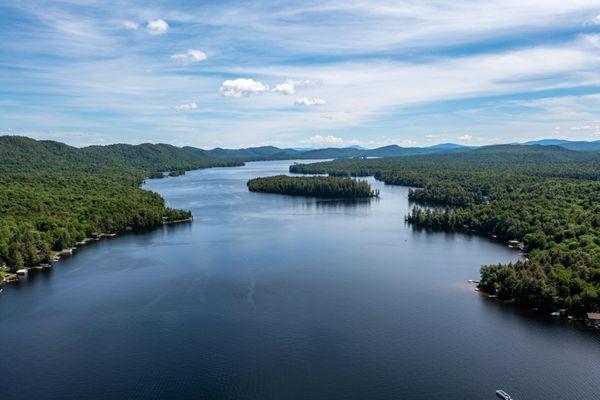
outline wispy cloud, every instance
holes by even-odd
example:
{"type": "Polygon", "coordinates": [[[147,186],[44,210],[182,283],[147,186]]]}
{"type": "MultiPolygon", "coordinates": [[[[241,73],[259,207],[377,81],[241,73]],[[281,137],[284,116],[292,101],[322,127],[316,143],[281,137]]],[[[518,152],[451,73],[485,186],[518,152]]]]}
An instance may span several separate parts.
{"type": "Polygon", "coordinates": [[[6,2],[0,5],[0,14],[5,15],[0,33],[0,82],[2,86],[0,114],[3,124],[25,132],[91,132],[121,141],[121,131],[131,140],[182,141],[200,145],[218,140],[229,146],[270,141],[301,143],[309,133],[323,137],[360,137],[361,143],[416,141],[420,144],[454,140],[468,132],[478,144],[499,137],[511,141],[513,136],[541,136],[557,127],[576,139],[590,136],[594,130],[569,130],[573,127],[593,126],[594,115],[600,115],[600,103],[593,98],[600,90],[600,27],[597,23],[600,0],[504,0],[483,3],[469,0],[444,3],[429,0],[344,2],[307,0],[302,2],[189,4],[177,1],[167,3],[134,1],[125,3],[87,2],[85,9],[74,2],[41,0],[37,2],[6,2]],[[181,99],[195,99],[203,110],[192,115],[179,108],[181,99]],[[203,68],[181,67],[197,63],[203,68]]]}
{"type": "Polygon", "coordinates": [[[223,26],[239,34],[243,43],[252,42],[266,43],[280,50],[316,54],[361,54],[401,48],[417,48],[436,47],[478,42],[504,36],[512,36],[516,32],[534,32],[550,27],[557,29],[579,26],[597,16],[600,3],[596,0],[576,0],[567,2],[556,0],[502,0],[491,2],[464,0],[452,2],[424,1],[406,1],[400,2],[391,0],[342,2],[336,0],[316,1],[307,0],[301,3],[290,3],[286,6],[259,3],[247,4],[241,9],[234,3],[219,9],[210,15],[204,15],[207,24],[223,26]],[[337,23],[330,23],[334,17],[337,23]]]}
{"type": "Polygon", "coordinates": [[[194,49],[189,49],[184,53],[176,53],[171,55],[171,59],[180,62],[184,64],[188,64],[195,63],[206,60],[208,55],[202,51],[194,49]]]}
{"type": "Polygon", "coordinates": [[[139,23],[132,21],[127,20],[122,22],[123,27],[130,30],[135,30],[139,29],[140,25],[139,23]]]}
{"type": "Polygon", "coordinates": [[[192,103],[186,103],[175,106],[175,109],[182,111],[196,111],[198,108],[197,104],[194,102],[190,102],[192,103]]]}
{"type": "Polygon", "coordinates": [[[306,97],[301,97],[303,98],[297,98],[295,101],[295,105],[300,106],[308,106],[323,105],[327,104],[326,101],[320,98],[314,98],[310,99],[306,97]]]}

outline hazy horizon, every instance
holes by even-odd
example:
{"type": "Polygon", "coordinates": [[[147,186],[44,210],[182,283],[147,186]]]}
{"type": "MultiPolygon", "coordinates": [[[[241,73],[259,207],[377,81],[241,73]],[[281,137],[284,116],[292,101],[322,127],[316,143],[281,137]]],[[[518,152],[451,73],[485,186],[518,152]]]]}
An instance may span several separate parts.
{"type": "MultiPolygon", "coordinates": [[[[308,146],[277,146],[270,144],[265,144],[258,146],[222,146],[208,147],[194,146],[187,144],[179,144],[173,146],[182,147],[195,147],[204,150],[212,150],[217,148],[230,149],[234,150],[238,149],[264,147],[276,147],[285,150],[290,149],[300,151],[309,151],[330,148],[370,150],[391,146],[397,146],[405,148],[425,148],[448,145],[454,145],[474,148],[498,145],[515,145],[530,144],[535,142],[550,141],[583,142],[592,143],[600,140],[590,140],[574,141],[557,138],[543,138],[525,142],[517,142],[495,143],[475,145],[476,144],[464,144],[453,142],[434,143],[423,145],[408,146],[395,143],[390,143],[385,145],[369,147],[358,145],[344,145],[328,144],[308,146]]],[[[78,145],[49,138],[34,138],[26,135],[10,134],[0,136],[17,136],[28,137],[37,140],[51,140],[66,144],[71,146],[80,148],[97,145],[104,146],[120,144],[136,145],[147,144],[171,144],[166,142],[156,141],[145,141],[132,143],[121,141],[117,141],[109,143],[91,144],[78,145]]]]}

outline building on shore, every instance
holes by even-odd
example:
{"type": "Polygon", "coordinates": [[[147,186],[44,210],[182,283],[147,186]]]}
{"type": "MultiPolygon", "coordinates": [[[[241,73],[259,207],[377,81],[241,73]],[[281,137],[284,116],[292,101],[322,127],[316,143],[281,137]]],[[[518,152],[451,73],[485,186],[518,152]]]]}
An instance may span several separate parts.
{"type": "Polygon", "coordinates": [[[600,313],[587,313],[586,316],[585,320],[585,324],[590,327],[594,327],[600,329],[600,313]]]}

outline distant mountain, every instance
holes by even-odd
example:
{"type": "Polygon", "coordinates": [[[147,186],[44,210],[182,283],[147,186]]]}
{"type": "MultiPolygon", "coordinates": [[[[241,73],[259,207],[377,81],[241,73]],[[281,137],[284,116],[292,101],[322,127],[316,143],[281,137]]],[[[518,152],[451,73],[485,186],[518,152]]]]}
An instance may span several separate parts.
{"type": "Polygon", "coordinates": [[[455,144],[448,143],[448,144],[437,145],[428,147],[403,147],[396,145],[390,145],[372,149],[366,149],[359,146],[355,146],[339,148],[334,147],[318,149],[305,150],[303,151],[296,149],[297,153],[296,156],[300,159],[317,159],[340,158],[365,157],[394,157],[410,155],[438,153],[443,152],[449,152],[466,151],[474,148],[455,144]]]}
{"type": "Polygon", "coordinates": [[[126,167],[147,171],[187,169],[223,165],[238,165],[244,161],[308,159],[361,158],[368,157],[394,157],[414,155],[464,153],[484,155],[491,155],[502,152],[550,157],[560,153],[600,151],[600,141],[591,142],[548,139],[518,144],[472,147],[451,143],[447,143],[426,147],[402,147],[394,144],[373,149],[366,149],[355,146],[339,148],[335,147],[316,149],[285,149],[273,146],[265,146],[236,149],[217,148],[210,150],[206,150],[188,146],[178,147],[167,144],[154,144],[146,143],[137,145],[119,144],[78,148],[54,141],[30,139],[24,136],[0,136],[0,170],[18,170],[25,171],[42,168],[59,169],[75,164],[87,171],[126,167]]]}
{"type": "Polygon", "coordinates": [[[555,146],[559,146],[567,149],[579,151],[600,151],[600,140],[596,141],[573,141],[557,139],[543,139],[541,140],[525,142],[524,145],[532,145],[555,146]]]}
{"type": "Polygon", "coordinates": [[[439,144],[428,147],[428,149],[441,150],[439,151],[446,150],[465,150],[474,149],[477,147],[473,146],[469,146],[461,145],[453,143],[441,143],[443,144],[439,144]]]}
{"type": "Polygon", "coordinates": [[[415,154],[419,151],[414,148],[403,148],[397,145],[390,145],[364,151],[364,156],[371,157],[391,157],[405,155],[410,153],[415,154]]]}
{"type": "MultiPolygon", "coordinates": [[[[291,156],[302,153],[293,149],[283,149],[273,146],[262,146],[260,147],[255,147],[236,149],[231,149],[217,148],[210,150],[201,150],[205,151],[208,157],[219,158],[230,158],[250,160],[273,159],[289,158],[291,156]]],[[[186,147],[187,151],[193,152],[195,148],[186,147]]]]}
{"type": "Polygon", "coordinates": [[[339,158],[361,157],[365,151],[353,148],[339,148],[331,147],[329,148],[325,148],[312,150],[300,153],[301,158],[314,159],[339,158]]]}
{"type": "Polygon", "coordinates": [[[554,139],[540,139],[542,140],[529,141],[522,144],[529,145],[535,144],[544,145],[559,145],[569,143],[569,141],[568,140],[554,139]]]}

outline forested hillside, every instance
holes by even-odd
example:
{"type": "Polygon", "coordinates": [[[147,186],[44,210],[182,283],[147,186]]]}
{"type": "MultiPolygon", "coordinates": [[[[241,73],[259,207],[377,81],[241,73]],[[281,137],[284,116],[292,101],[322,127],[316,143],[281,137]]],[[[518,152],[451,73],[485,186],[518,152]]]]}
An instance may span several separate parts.
{"type": "Polygon", "coordinates": [[[407,218],[414,226],[422,228],[477,232],[507,240],[516,240],[527,254],[527,260],[509,265],[490,265],[482,268],[480,288],[484,291],[523,306],[546,312],[562,309],[576,315],[600,310],[600,152],[577,152],[554,146],[526,146],[504,145],[487,147],[458,154],[445,154],[369,160],[336,160],[331,162],[291,166],[289,171],[303,173],[326,173],[342,176],[361,176],[372,175],[388,184],[414,186],[408,197],[417,203],[438,206],[433,208],[416,206],[407,218]]]}
{"type": "Polygon", "coordinates": [[[0,267],[3,263],[12,271],[48,260],[54,252],[70,247],[95,232],[112,233],[130,229],[152,227],[171,220],[189,218],[190,212],[165,208],[164,200],[158,195],[138,188],[144,178],[165,170],[176,170],[178,174],[190,169],[218,166],[242,165],[240,160],[217,160],[197,157],[173,146],[159,144],[95,146],[80,149],[52,141],[38,141],[23,137],[5,136],[0,138],[0,267]]]}

